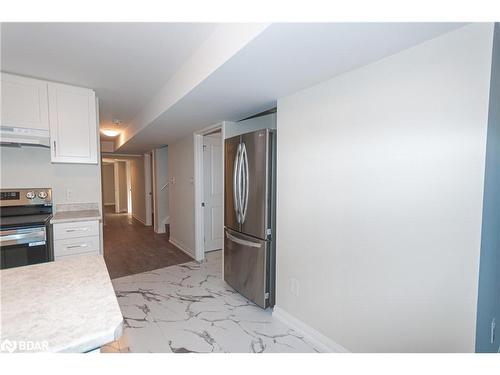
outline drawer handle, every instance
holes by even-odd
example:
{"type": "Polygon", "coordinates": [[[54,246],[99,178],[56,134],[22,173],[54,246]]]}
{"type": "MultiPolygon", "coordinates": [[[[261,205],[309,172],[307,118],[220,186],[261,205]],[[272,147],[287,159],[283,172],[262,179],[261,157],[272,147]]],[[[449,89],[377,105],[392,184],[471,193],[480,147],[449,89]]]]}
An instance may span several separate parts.
{"type": "Polygon", "coordinates": [[[81,248],[90,246],[87,244],[81,244],[79,245],[73,245],[67,246],[68,249],[77,248],[81,248]]]}
{"type": "Polygon", "coordinates": [[[238,244],[245,246],[257,248],[261,248],[261,244],[257,242],[248,241],[243,239],[238,238],[232,235],[228,232],[226,230],[226,237],[230,240],[238,244]]]}
{"type": "Polygon", "coordinates": [[[90,229],[87,227],[83,228],[80,228],[66,229],[66,232],[70,232],[83,231],[87,231],[90,229]]]}

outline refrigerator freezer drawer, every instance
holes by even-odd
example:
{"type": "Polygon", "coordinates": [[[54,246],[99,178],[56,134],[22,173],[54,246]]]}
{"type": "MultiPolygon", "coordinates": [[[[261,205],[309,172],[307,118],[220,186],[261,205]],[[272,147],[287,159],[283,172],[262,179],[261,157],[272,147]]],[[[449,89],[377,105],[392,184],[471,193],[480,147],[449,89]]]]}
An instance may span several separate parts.
{"type": "Polygon", "coordinates": [[[224,277],[225,281],[241,294],[258,305],[264,308],[268,307],[268,275],[269,269],[268,259],[270,242],[268,241],[253,238],[231,230],[226,228],[224,242],[224,277]]]}

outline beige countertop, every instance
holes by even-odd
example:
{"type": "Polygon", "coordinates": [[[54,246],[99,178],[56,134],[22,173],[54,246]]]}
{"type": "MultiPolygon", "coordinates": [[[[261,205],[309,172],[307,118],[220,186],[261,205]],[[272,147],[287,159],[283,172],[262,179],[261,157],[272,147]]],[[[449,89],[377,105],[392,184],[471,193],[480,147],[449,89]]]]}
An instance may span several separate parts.
{"type": "Polygon", "coordinates": [[[51,220],[52,224],[58,223],[69,222],[86,221],[93,220],[101,220],[101,215],[99,209],[86,209],[84,210],[64,211],[60,211],[56,212],[51,220]]]}
{"type": "Polygon", "coordinates": [[[123,319],[103,257],[96,255],[86,255],[73,257],[52,262],[1,270],[0,275],[0,287],[2,298],[1,317],[2,327],[0,341],[0,352],[44,351],[51,352],[84,352],[92,350],[121,337],[123,326],[123,319]]]}

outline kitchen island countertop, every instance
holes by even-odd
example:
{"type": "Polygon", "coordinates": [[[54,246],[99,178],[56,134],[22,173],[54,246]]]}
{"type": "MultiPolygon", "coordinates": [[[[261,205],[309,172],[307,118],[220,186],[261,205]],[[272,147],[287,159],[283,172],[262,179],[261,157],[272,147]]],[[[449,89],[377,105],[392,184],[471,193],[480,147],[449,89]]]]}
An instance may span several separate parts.
{"type": "Polygon", "coordinates": [[[46,263],[0,270],[1,312],[0,352],[44,351],[53,352],[87,352],[98,348],[105,344],[118,339],[122,335],[123,319],[103,257],[98,255],[83,255],[46,263]]]}

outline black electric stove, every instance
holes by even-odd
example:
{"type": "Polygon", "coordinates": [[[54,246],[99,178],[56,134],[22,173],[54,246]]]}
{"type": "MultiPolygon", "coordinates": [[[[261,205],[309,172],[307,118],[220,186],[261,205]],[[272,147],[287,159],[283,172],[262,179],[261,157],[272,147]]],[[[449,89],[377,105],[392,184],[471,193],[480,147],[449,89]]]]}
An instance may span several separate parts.
{"type": "Polygon", "coordinates": [[[50,188],[35,188],[31,189],[0,189],[0,268],[2,269],[52,261],[53,257],[52,236],[50,221],[52,217],[52,193],[50,188]]]}

